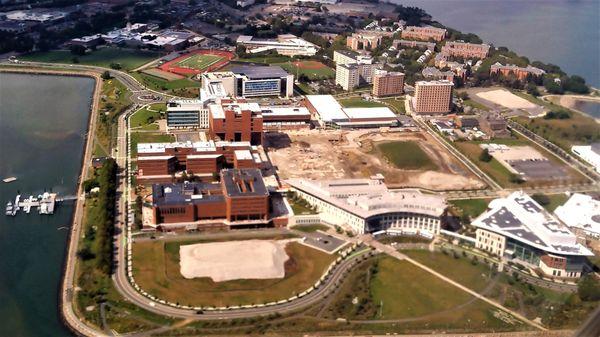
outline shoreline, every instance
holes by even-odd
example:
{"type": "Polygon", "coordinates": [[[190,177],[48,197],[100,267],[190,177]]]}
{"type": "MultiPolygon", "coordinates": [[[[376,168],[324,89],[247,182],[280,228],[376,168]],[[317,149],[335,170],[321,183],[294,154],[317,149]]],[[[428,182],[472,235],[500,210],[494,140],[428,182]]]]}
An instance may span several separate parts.
{"type": "MultiPolygon", "coordinates": [[[[75,253],[78,247],[83,217],[83,201],[78,198],[74,207],[71,217],[71,226],[67,240],[67,244],[65,248],[65,257],[62,267],[58,303],[58,307],[61,323],[73,333],[79,336],[88,336],[90,332],[95,335],[97,331],[90,327],[80,320],[73,309],[74,288],[76,255],[75,253]]],[[[98,72],[87,70],[83,71],[71,70],[61,70],[38,68],[12,67],[0,67],[0,72],[7,73],[40,75],[84,77],[90,78],[94,80],[94,87],[87,124],[87,136],[84,141],[84,151],[81,160],[81,167],[79,172],[76,192],[78,196],[82,195],[83,187],[83,182],[87,179],[88,173],[87,169],[91,164],[93,149],[93,137],[96,127],[96,123],[99,109],[100,95],[103,82],[98,72]]]]}
{"type": "Polygon", "coordinates": [[[584,111],[580,110],[576,108],[576,102],[579,101],[596,102],[594,103],[600,104],[600,97],[595,96],[573,95],[547,95],[542,97],[548,101],[555,104],[581,114],[587,117],[594,119],[596,123],[600,123],[600,117],[594,116],[584,111]]]}

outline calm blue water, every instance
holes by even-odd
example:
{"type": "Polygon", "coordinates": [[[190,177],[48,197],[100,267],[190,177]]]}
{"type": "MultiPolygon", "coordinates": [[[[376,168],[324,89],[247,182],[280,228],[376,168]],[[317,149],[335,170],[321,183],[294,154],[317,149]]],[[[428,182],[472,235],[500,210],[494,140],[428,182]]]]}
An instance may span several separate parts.
{"type": "Polygon", "coordinates": [[[596,0],[390,0],[390,2],[419,7],[424,9],[438,21],[445,25],[462,31],[475,33],[485,41],[498,46],[505,46],[530,59],[558,65],[569,74],[576,74],[585,78],[588,83],[595,87],[600,87],[600,1],[596,0]]]}
{"type": "Polygon", "coordinates": [[[67,238],[73,211],[73,204],[60,204],[54,215],[44,216],[37,214],[34,208],[30,214],[19,213],[15,218],[4,216],[5,203],[14,198],[18,191],[27,196],[32,194],[36,195],[47,189],[63,195],[74,194],[79,174],[94,82],[91,78],[14,74],[0,73],[0,178],[16,176],[18,181],[7,184],[0,181],[0,337],[54,337],[71,336],[70,332],[61,324],[58,308],[58,296],[67,238]]]}
{"type": "Polygon", "coordinates": [[[577,109],[586,113],[596,118],[600,118],[600,103],[596,102],[581,100],[575,102],[575,109],[577,109]]]}

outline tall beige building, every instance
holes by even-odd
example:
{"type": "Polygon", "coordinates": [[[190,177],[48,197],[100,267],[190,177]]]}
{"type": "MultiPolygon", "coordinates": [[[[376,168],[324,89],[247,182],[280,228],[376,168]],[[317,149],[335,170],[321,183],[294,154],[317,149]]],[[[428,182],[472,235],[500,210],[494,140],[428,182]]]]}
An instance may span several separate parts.
{"type": "Polygon", "coordinates": [[[375,70],[375,73],[373,77],[373,88],[372,92],[374,96],[379,97],[395,95],[399,95],[403,93],[404,81],[405,74],[399,72],[389,72],[382,70],[375,70]]]}
{"type": "Polygon", "coordinates": [[[413,103],[414,112],[418,114],[430,115],[435,114],[442,114],[450,112],[451,107],[453,84],[452,82],[445,80],[439,80],[437,81],[418,81],[415,85],[415,95],[413,103]]]}
{"type": "Polygon", "coordinates": [[[336,67],[336,84],[341,86],[344,90],[349,91],[358,86],[360,82],[359,66],[356,64],[337,64],[336,67]]]}

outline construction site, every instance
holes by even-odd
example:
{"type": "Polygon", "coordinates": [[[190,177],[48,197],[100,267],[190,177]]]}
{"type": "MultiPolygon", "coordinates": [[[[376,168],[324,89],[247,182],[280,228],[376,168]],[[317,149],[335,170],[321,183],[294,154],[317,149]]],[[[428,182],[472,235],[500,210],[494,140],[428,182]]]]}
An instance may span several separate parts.
{"type": "Polygon", "coordinates": [[[286,133],[266,133],[266,150],[281,179],[298,178],[321,179],[364,178],[379,174],[384,176],[386,184],[391,188],[414,187],[440,191],[444,190],[479,189],[486,186],[479,180],[462,164],[429,135],[423,132],[389,132],[371,129],[371,130],[334,131],[314,130],[295,131],[286,133]],[[408,151],[402,154],[402,146],[392,156],[383,152],[379,145],[387,143],[402,145],[410,144],[418,151],[408,151]],[[423,163],[420,167],[399,165],[398,159],[411,159],[415,157],[421,157],[423,163]]]}

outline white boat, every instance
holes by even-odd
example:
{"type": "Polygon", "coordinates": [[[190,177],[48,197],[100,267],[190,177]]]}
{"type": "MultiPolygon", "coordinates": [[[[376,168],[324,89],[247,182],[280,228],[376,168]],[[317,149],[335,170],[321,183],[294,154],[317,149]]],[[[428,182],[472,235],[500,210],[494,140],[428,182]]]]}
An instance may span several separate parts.
{"type": "Polygon", "coordinates": [[[12,217],[13,213],[13,206],[12,202],[9,201],[6,206],[5,214],[7,215],[11,215],[12,217]]]}
{"type": "Polygon", "coordinates": [[[15,177],[10,177],[3,179],[3,181],[4,183],[8,183],[16,181],[18,179],[15,177]]]}

